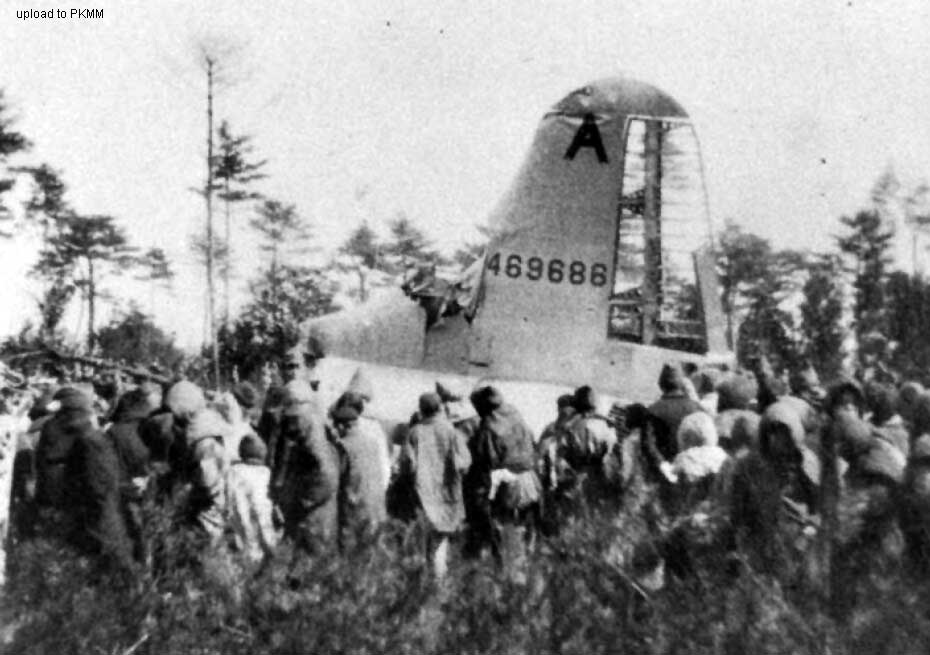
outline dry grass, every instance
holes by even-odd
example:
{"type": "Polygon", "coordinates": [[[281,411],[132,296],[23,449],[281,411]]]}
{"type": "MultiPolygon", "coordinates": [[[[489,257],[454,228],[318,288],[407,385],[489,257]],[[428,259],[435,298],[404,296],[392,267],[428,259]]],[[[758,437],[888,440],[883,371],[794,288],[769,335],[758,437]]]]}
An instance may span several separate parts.
{"type": "Polygon", "coordinates": [[[294,561],[286,550],[262,571],[248,572],[230,556],[199,557],[195,540],[152,507],[147,540],[154,551],[154,563],[132,583],[95,570],[86,558],[42,538],[16,545],[10,556],[11,576],[0,607],[0,624],[9,626],[2,652],[38,654],[290,653],[333,654],[512,654],[534,653],[576,655],[620,653],[892,653],[902,655],[930,652],[930,595],[914,583],[899,578],[863,583],[866,587],[854,612],[839,624],[806,585],[774,580],[747,570],[735,575],[732,561],[716,553],[700,555],[688,580],[669,579],[665,589],[645,596],[632,579],[627,564],[633,543],[648,538],[639,512],[569,524],[559,537],[540,542],[531,556],[526,583],[514,583],[488,562],[454,562],[450,582],[439,588],[431,581],[419,527],[390,524],[375,543],[337,555],[294,561]]]}

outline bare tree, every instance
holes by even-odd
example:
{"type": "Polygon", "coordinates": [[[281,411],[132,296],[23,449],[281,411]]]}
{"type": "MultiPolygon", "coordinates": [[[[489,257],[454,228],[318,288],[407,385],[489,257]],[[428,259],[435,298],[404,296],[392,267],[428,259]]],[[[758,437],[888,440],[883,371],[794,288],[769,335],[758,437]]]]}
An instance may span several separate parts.
{"type": "Polygon", "coordinates": [[[206,216],[205,223],[205,256],[207,287],[207,317],[213,364],[214,382],[220,384],[220,368],[215,301],[214,257],[214,248],[213,197],[216,186],[214,180],[214,99],[217,88],[228,87],[233,81],[235,68],[234,63],[241,51],[241,46],[225,38],[205,37],[198,41],[196,46],[198,61],[206,77],[207,150],[206,157],[206,177],[201,192],[205,201],[206,216]]]}

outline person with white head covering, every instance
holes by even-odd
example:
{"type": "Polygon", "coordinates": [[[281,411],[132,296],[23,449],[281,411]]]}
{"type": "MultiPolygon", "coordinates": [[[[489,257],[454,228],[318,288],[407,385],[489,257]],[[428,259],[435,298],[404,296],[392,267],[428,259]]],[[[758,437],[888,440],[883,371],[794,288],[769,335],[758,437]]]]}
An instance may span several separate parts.
{"type": "Polygon", "coordinates": [[[197,526],[203,530],[214,544],[221,540],[225,529],[226,494],[226,473],[229,461],[223,444],[227,437],[230,427],[214,409],[204,408],[193,415],[186,429],[188,460],[188,482],[191,487],[189,498],[189,514],[197,526]]]}
{"type": "Polygon", "coordinates": [[[708,413],[702,411],[690,414],[682,420],[677,433],[678,453],[671,465],[671,471],[674,479],[692,483],[716,474],[727,458],[727,454],[718,444],[718,436],[714,420],[708,413]]]}
{"type": "Polygon", "coordinates": [[[265,444],[255,435],[247,435],[239,443],[238,459],[231,465],[227,479],[229,519],[237,548],[249,562],[255,563],[272,554],[277,542],[277,536],[273,523],[273,506],[269,495],[270,479],[270,470],[265,462],[267,454],[265,444]]]}

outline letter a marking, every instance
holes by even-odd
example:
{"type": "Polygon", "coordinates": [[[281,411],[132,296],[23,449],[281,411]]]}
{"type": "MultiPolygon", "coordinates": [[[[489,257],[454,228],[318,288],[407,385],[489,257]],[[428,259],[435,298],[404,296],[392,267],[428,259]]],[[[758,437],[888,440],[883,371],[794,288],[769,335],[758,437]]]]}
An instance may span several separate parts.
{"type": "Polygon", "coordinates": [[[589,113],[585,115],[582,123],[575,135],[568,149],[565,154],[565,158],[572,161],[581,147],[589,147],[594,149],[600,163],[608,163],[608,159],[594,115],[589,113]]]}

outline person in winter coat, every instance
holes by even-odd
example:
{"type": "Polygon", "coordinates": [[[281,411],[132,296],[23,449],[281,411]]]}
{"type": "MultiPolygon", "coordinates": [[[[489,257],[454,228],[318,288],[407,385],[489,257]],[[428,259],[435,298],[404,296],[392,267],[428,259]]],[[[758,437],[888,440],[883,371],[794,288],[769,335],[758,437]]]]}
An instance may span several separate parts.
{"type": "Polygon", "coordinates": [[[703,411],[703,407],[696,401],[689,398],[686,392],[684,373],[678,365],[666,364],[662,369],[658,383],[663,395],[660,399],[648,407],[649,419],[642,444],[648,472],[653,479],[663,480],[659,467],[662,462],[671,462],[677,454],[677,444],[676,435],[680,424],[684,417],[698,411],[703,411]]]}
{"type": "Polygon", "coordinates": [[[122,509],[118,456],[111,440],[95,427],[78,432],[68,459],[67,481],[71,520],[76,530],[71,534],[74,543],[98,555],[105,565],[126,573],[131,572],[134,568],[132,543],[128,533],[122,509]]]}
{"type": "Polygon", "coordinates": [[[206,408],[206,399],[202,389],[188,380],[181,380],[170,386],[164,395],[163,406],[149,415],[140,426],[140,437],[149,450],[158,496],[164,500],[170,500],[177,491],[189,483],[187,429],[194,415],[206,408]]]}
{"type": "Polygon", "coordinates": [[[887,577],[897,563],[903,551],[903,539],[897,524],[900,508],[899,488],[904,479],[906,460],[897,448],[875,434],[874,428],[854,413],[842,412],[836,415],[831,426],[842,457],[848,463],[837,508],[838,522],[833,570],[833,608],[840,614],[853,607],[861,585],[873,571],[882,577],[887,577]]]}
{"type": "Polygon", "coordinates": [[[282,416],[282,439],[281,466],[273,481],[275,496],[284,516],[285,536],[292,540],[298,548],[313,553],[336,546],[338,534],[338,495],[341,471],[339,446],[327,434],[324,412],[315,393],[308,384],[299,380],[294,380],[285,385],[282,416]]]}
{"type": "Polygon", "coordinates": [[[365,413],[367,406],[372,396],[369,383],[361,376],[361,368],[353,379],[358,379],[356,386],[361,386],[365,391],[358,391],[348,390],[338,399],[333,409],[333,413],[343,407],[349,407],[358,415],[352,432],[364,435],[364,441],[371,450],[372,464],[377,466],[379,470],[375,478],[383,487],[382,493],[386,494],[392,471],[392,460],[389,439],[380,422],[376,419],[365,413]]]}
{"type": "Polygon", "coordinates": [[[493,387],[481,387],[473,393],[471,400],[481,420],[476,437],[476,456],[472,462],[488,491],[493,529],[492,550],[507,572],[518,580],[523,578],[527,548],[532,535],[529,528],[537,518],[542,489],[535,471],[535,452],[533,434],[515,408],[505,403],[500,393],[493,387]]]}
{"type": "Polygon", "coordinates": [[[732,454],[736,449],[732,442],[732,434],[734,426],[741,417],[754,416],[758,421],[758,415],[751,408],[755,401],[758,391],[757,384],[754,377],[745,372],[734,372],[725,377],[718,385],[718,410],[715,421],[720,446],[732,454]]]}
{"type": "Polygon", "coordinates": [[[150,395],[142,387],[127,392],[118,399],[111,423],[106,433],[116,451],[119,468],[119,483],[123,512],[129,533],[133,541],[136,558],[144,559],[142,536],[142,503],[145,491],[148,485],[150,470],[150,457],[149,450],[140,436],[140,427],[142,423],[155,408],[150,403],[150,395]]]}
{"type": "Polygon", "coordinates": [[[914,441],[902,486],[901,497],[900,522],[905,541],[905,560],[911,572],[925,580],[930,573],[930,434],[923,434],[914,441]]]}
{"type": "Polygon", "coordinates": [[[186,430],[187,460],[186,464],[187,482],[189,486],[188,509],[189,517],[207,536],[211,544],[216,545],[221,542],[226,526],[226,477],[229,459],[225,451],[224,444],[228,436],[229,426],[215,410],[206,408],[199,411],[191,418],[186,430]]]}
{"type": "Polygon", "coordinates": [[[446,575],[450,542],[453,535],[462,529],[466,517],[463,492],[463,476],[472,463],[465,435],[453,427],[443,415],[441,399],[438,394],[428,393],[422,395],[419,400],[420,420],[412,426],[400,457],[404,465],[414,475],[416,491],[423,514],[430,527],[428,547],[437,579],[443,579],[446,575]]]}
{"type": "Polygon", "coordinates": [[[809,551],[811,530],[816,523],[812,515],[816,514],[820,476],[819,459],[805,446],[803,426],[795,408],[789,404],[775,402],[763,413],[759,429],[759,450],[740,459],[734,467],[730,487],[729,512],[733,543],[750,555],[750,560],[758,571],[771,573],[784,579],[806,574],[806,570],[797,570],[797,566],[808,561],[802,556],[809,551]]]}
{"type": "Polygon", "coordinates": [[[78,438],[97,429],[98,423],[93,408],[93,400],[87,393],[74,387],[62,387],[53,396],[49,408],[54,412],[42,427],[35,451],[36,479],[36,503],[41,511],[67,511],[69,507],[67,469],[69,457],[78,438]]]}
{"type": "Polygon", "coordinates": [[[271,472],[266,463],[267,451],[265,445],[257,436],[249,435],[240,440],[238,458],[230,467],[227,478],[227,501],[229,520],[236,548],[250,563],[255,564],[272,555],[277,542],[277,536],[273,522],[273,506],[269,494],[271,472]]]}
{"type": "Polygon", "coordinates": [[[716,476],[728,458],[726,451],[719,447],[717,434],[713,418],[705,412],[696,412],[684,418],[680,424],[677,436],[679,451],[672,463],[663,463],[663,473],[675,488],[672,506],[668,508],[670,514],[674,515],[688,512],[709,496],[716,476]]]}
{"type": "MultiPolygon", "coordinates": [[[[480,474],[474,468],[469,466],[462,476],[462,488],[465,511],[465,528],[463,554],[466,558],[478,558],[492,542],[492,527],[487,492],[480,474]]],[[[470,400],[470,389],[460,381],[447,379],[436,383],[436,392],[442,403],[444,409],[441,413],[462,436],[469,452],[469,462],[475,457],[476,437],[480,421],[470,400]]]]}
{"type": "Polygon", "coordinates": [[[544,531],[554,533],[559,522],[561,498],[559,492],[560,483],[566,479],[568,465],[560,455],[561,445],[566,442],[566,433],[573,417],[575,416],[574,399],[573,394],[565,394],[558,397],[556,405],[557,419],[546,426],[541,435],[537,445],[536,466],[543,490],[542,517],[544,531]]]}
{"type": "Polygon", "coordinates": [[[384,435],[365,431],[360,422],[359,402],[351,397],[338,404],[331,415],[338,435],[343,460],[340,488],[340,504],[339,515],[342,543],[345,548],[351,537],[358,535],[360,531],[368,533],[378,527],[387,520],[386,498],[387,482],[387,456],[384,435]]]}
{"type": "Polygon", "coordinates": [[[618,442],[616,432],[606,419],[597,413],[597,399],[594,391],[589,385],[577,388],[573,397],[574,416],[566,427],[559,450],[560,457],[569,464],[575,476],[575,486],[591,501],[600,501],[604,494],[604,483],[605,479],[604,460],[618,442]]]}

